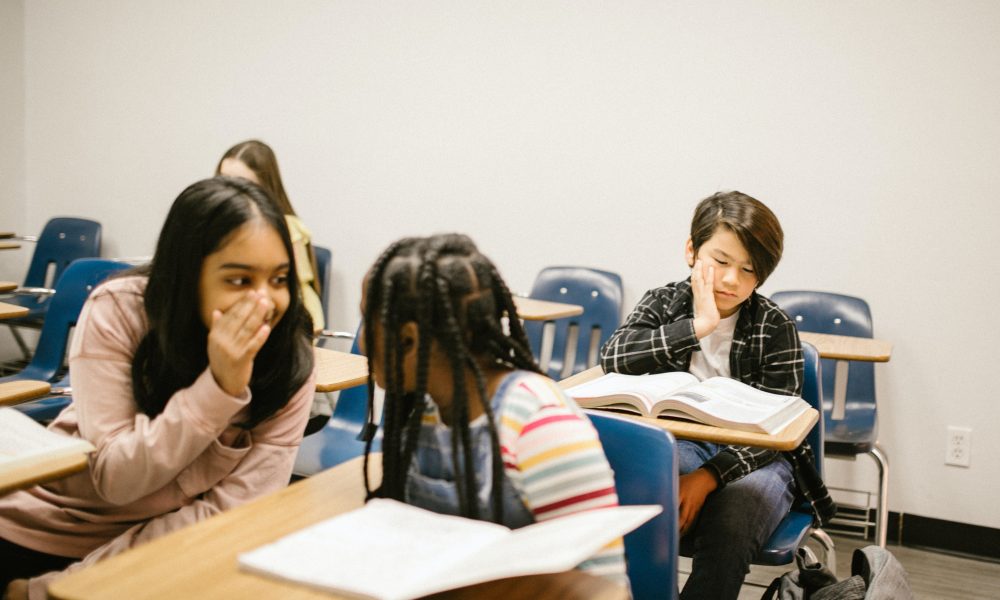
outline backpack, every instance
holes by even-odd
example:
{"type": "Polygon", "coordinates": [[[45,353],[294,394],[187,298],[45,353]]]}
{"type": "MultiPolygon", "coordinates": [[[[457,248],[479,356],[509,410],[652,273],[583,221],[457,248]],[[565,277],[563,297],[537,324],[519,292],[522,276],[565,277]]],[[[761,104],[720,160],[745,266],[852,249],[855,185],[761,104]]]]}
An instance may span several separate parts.
{"type": "Polygon", "coordinates": [[[874,545],[853,551],[851,577],[838,582],[837,576],[820,563],[811,550],[805,547],[798,549],[796,553],[797,570],[787,572],[773,581],[762,596],[762,600],[911,600],[915,597],[909,587],[905,570],[895,557],[886,549],[874,545]]]}

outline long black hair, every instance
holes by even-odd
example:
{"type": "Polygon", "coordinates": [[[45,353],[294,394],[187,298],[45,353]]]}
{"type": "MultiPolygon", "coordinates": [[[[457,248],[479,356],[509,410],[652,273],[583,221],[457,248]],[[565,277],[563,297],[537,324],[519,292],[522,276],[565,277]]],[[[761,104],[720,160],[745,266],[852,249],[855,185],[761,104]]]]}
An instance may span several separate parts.
{"type": "Polygon", "coordinates": [[[150,329],[139,345],[132,362],[132,380],[135,399],[141,411],[152,418],[161,413],[174,393],[191,385],[208,366],[207,345],[208,331],[200,315],[199,283],[204,259],[222,247],[232,233],[244,224],[259,219],[278,232],[289,258],[289,306],[256,356],[250,386],[252,396],[248,416],[241,426],[250,429],[283,408],[312,372],[311,322],[300,298],[289,233],[283,216],[261,188],[241,178],[217,177],[197,182],[184,190],[173,203],[161,231],[152,263],[141,271],[149,275],[143,303],[150,329]]]}
{"type": "MultiPolygon", "coordinates": [[[[371,491],[366,473],[371,442],[367,442],[365,457],[365,484],[368,495],[404,500],[407,478],[417,441],[426,399],[431,342],[436,342],[450,361],[454,398],[451,405],[452,452],[460,514],[470,518],[480,518],[468,417],[469,390],[466,385],[467,368],[473,373],[482,407],[487,416],[492,455],[491,515],[484,518],[503,522],[502,495],[503,468],[494,418],[486,392],[486,380],[482,365],[486,361],[500,366],[540,372],[533,357],[510,292],[491,261],[480,253],[470,238],[456,233],[422,238],[407,238],[394,243],[379,257],[366,278],[365,303],[363,308],[365,347],[374,352],[376,323],[382,334],[382,359],[386,382],[384,410],[383,473],[381,488],[371,491]],[[400,327],[407,322],[416,322],[419,332],[415,391],[405,393],[399,335],[400,327]],[[504,317],[509,320],[508,333],[504,331],[504,317]]],[[[369,416],[373,413],[373,378],[369,372],[369,416]]]]}

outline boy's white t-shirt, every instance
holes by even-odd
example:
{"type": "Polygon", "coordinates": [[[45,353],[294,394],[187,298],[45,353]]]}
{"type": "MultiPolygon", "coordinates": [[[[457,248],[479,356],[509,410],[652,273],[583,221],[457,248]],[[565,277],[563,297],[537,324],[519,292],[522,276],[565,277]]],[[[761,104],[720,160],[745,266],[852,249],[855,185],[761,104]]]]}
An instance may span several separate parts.
{"type": "Polygon", "coordinates": [[[721,320],[713,332],[699,340],[700,350],[692,353],[689,371],[700,380],[704,380],[714,376],[731,377],[731,371],[729,357],[736,326],[740,310],[732,315],[721,320]]]}

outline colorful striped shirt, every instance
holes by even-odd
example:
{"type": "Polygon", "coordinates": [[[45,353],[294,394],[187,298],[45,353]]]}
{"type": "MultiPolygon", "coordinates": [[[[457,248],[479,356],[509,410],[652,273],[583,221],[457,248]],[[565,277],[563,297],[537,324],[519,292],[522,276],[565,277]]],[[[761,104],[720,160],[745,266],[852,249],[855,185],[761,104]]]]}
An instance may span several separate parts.
{"type": "MultiPolygon", "coordinates": [[[[618,505],[613,475],[595,430],[581,409],[548,377],[525,371],[515,371],[505,377],[491,401],[498,428],[499,441],[506,479],[503,486],[512,492],[505,495],[504,524],[513,527],[596,508],[618,505]]],[[[413,504],[441,512],[457,513],[451,454],[450,429],[442,422],[436,405],[432,401],[424,413],[421,433],[407,489],[407,499],[413,504]]],[[[474,440],[481,508],[489,507],[490,477],[490,449],[486,415],[470,423],[470,439],[474,440]]],[[[577,567],[590,573],[615,579],[627,585],[623,544],[620,538],[577,567]]]]}

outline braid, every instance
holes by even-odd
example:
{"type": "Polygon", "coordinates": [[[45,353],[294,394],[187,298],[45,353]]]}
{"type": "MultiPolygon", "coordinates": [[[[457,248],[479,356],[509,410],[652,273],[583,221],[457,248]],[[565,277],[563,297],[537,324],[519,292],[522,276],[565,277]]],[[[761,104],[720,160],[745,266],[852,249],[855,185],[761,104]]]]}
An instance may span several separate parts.
{"type": "MultiPolygon", "coordinates": [[[[503,485],[505,474],[496,419],[487,388],[486,365],[539,372],[509,290],[490,260],[481,254],[469,238],[461,235],[441,235],[428,238],[407,238],[392,245],[380,256],[366,278],[365,341],[367,348],[375,350],[376,324],[381,328],[383,344],[380,355],[387,382],[383,427],[383,476],[381,488],[372,493],[367,478],[367,464],[372,442],[365,443],[365,482],[367,494],[405,500],[409,468],[418,444],[428,387],[433,375],[430,371],[431,346],[436,342],[452,372],[452,399],[448,415],[452,427],[451,446],[459,515],[481,519],[473,441],[469,425],[470,391],[466,379],[471,372],[482,411],[486,415],[491,457],[490,519],[503,523],[503,485]],[[400,332],[405,324],[415,322],[418,332],[414,391],[405,392],[400,332]],[[509,334],[504,331],[503,316],[509,319],[509,334]]],[[[369,412],[374,410],[374,380],[369,374],[369,412]]]]}

